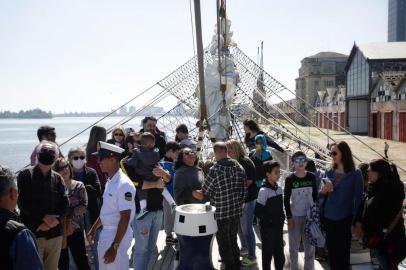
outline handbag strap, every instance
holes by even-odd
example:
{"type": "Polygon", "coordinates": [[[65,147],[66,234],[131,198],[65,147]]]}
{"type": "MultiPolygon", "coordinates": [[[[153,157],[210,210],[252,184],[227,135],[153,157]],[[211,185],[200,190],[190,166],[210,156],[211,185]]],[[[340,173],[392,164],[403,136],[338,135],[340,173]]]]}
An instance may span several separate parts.
{"type": "Polygon", "coordinates": [[[340,174],[335,180],[333,183],[333,188],[336,188],[341,182],[348,174],[349,173],[343,173],[345,174],[340,174]]]}

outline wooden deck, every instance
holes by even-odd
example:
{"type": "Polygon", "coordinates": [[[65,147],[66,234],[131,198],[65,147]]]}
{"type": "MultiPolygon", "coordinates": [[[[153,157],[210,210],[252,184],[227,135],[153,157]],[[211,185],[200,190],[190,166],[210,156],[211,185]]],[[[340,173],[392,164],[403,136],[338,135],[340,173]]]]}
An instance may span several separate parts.
{"type": "MultiPolygon", "coordinates": [[[[160,231],[157,243],[157,254],[155,254],[151,263],[149,269],[154,270],[173,270],[174,261],[176,256],[176,249],[179,247],[175,245],[166,246],[165,241],[165,235],[164,231],[160,231]]],[[[370,258],[368,250],[363,250],[358,247],[354,247],[351,255],[352,267],[353,270],[364,270],[379,269],[370,263],[370,258]]],[[[254,226],[255,230],[257,247],[256,252],[258,265],[240,268],[243,270],[255,270],[262,269],[261,264],[261,244],[258,227],[254,226]]],[[[219,257],[217,242],[213,240],[212,257],[214,267],[219,270],[225,267],[218,261],[219,257]]],[[[286,260],[284,269],[290,269],[288,238],[287,232],[285,229],[284,234],[285,245],[284,249],[286,260]]],[[[326,263],[321,263],[315,259],[315,270],[330,269],[326,263]]],[[[299,265],[303,270],[304,257],[304,253],[299,253],[299,265]]],[[[275,269],[272,264],[271,269],[275,269]]],[[[399,269],[405,269],[400,267],[399,269]]]]}

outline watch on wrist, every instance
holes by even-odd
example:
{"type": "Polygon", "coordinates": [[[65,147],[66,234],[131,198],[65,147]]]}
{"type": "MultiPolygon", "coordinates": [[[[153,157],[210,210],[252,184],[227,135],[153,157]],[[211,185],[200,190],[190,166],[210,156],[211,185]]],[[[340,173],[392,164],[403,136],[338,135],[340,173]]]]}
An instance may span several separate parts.
{"type": "Polygon", "coordinates": [[[118,242],[114,242],[111,244],[111,248],[112,246],[116,251],[118,249],[119,245],[119,243],[118,242]]]}

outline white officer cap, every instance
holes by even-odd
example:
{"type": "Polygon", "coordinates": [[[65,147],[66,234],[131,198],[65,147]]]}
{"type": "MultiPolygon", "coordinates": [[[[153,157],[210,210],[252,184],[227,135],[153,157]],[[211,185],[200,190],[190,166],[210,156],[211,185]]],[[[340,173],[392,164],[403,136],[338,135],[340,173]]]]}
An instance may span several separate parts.
{"type": "Polygon", "coordinates": [[[113,156],[120,157],[121,155],[125,150],[122,148],[115,145],[111,144],[101,141],[99,141],[98,144],[98,150],[95,154],[100,158],[112,157],[113,156]]]}

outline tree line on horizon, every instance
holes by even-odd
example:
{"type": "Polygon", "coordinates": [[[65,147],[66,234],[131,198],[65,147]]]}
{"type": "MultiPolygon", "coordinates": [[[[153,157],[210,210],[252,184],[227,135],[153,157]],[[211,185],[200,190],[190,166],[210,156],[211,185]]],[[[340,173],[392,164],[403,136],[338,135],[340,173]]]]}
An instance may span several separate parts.
{"type": "Polygon", "coordinates": [[[5,118],[29,119],[52,118],[53,116],[52,112],[47,112],[42,110],[38,108],[34,109],[28,110],[25,110],[27,111],[21,110],[18,112],[12,112],[7,110],[5,111],[0,111],[0,118],[4,119],[5,118]]]}

